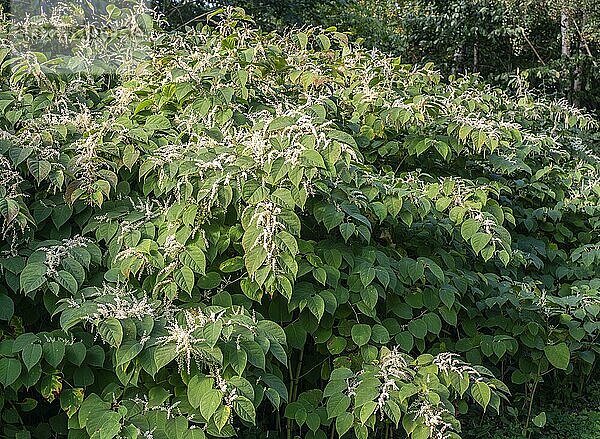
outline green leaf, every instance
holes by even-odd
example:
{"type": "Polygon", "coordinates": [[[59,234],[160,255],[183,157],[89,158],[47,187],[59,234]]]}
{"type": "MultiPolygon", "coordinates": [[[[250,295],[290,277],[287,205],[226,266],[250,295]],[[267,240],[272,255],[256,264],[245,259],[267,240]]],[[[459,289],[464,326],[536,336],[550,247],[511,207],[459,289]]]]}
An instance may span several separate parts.
{"type": "Polygon", "coordinates": [[[123,328],[119,320],[113,318],[109,318],[98,325],[98,331],[103,340],[110,345],[117,348],[121,345],[123,338],[123,328]]]}
{"type": "Polygon", "coordinates": [[[472,236],[471,241],[471,245],[475,253],[479,253],[490,241],[493,235],[481,232],[477,232],[472,236]]]}
{"type": "Polygon", "coordinates": [[[206,420],[210,419],[220,405],[223,397],[223,393],[219,390],[215,389],[210,389],[201,396],[199,405],[201,414],[206,420]]]}
{"type": "Polygon", "coordinates": [[[461,140],[465,140],[473,129],[471,126],[464,125],[460,127],[459,132],[459,139],[461,140]]]}
{"type": "Polygon", "coordinates": [[[377,303],[379,298],[379,294],[377,289],[374,285],[370,285],[360,291],[360,295],[362,300],[368,308],[374,309],[377,303]]]}
{"type": "Polygon", "coordinates": [[[345,349],[347,345],[347,341],[345,337],[332,336],[327,343],[327,347],[329,351],[332,355],[337,355],[341,353],[345,349]]]}
{"type": "Polygon", "coordinates": [[[313,269],[313,276],[321,285],[325,285],[326,284],[327,276],[326,270],[320,267],[319,267],[313,269]]]}
{"type": "Polygon", "coordinates": [[[244,266],[243,257],[239,256],[236,256],[225,261],[220,264],[219,270],[225,273],[229,273],[234,272],[241,270],[244,266]]]}
{"type": "Polygon", "coordinates": [[[221,431],[225,425],[228,422],[231,415],[231,407],[223,405],[214,413],[214,421],[218,431],[221,431]]]}
{"type": "Polygon", "coordinates": [[[77,366],[81,366],[86,356],[86,349],[85,345],[81,342],[77,342],[73,344],[66,347],[66,356],[68,361],[77,366]]]}
{"type": "Polygon", "coordinates": [[[58,229],[67,222],[72,215],[73,211],[71,207],[67,204],[62,203],[58,205],[52,209],[51,217],[52,221],[56,227],[58,229]]]}
{"type": "Polygon", "coordinates": [[[369,418],[374,412],[377,407],[377,403],[374,401],[367,401],[360,409],[360,423],[365,424],[369,418]]]}
{"type": "Polygon", "coordinates": [[[35,290],[44,284],[45,280],[46,269],[46,265],[40,262],[34,262],[26,265],[20,275],[20,286],[23,291],[27,294],[35,290]]]}
{"type": "Polygon", "coordinates": [[[194,375],[188,383],[188,391],[187,395],[191,406],[196,409],[200,407],[202,398],[208,392],[213,389],[214,380],[213,378],[201,375],[194,375]]]}
{"type": "Polygon", "coordinates": [[[267,253],[265,249],[261,246],[256,246],[249,250],[245,255],[245,264],[249,274],[252,275],[263,265],[267,258],[267,253]]]}
{"type": "Polygon", "coordinates": [[[343,223],[339,225],[340,232],[345,242],[347,242],[349,238],[353,235],[354,235],[356,228],[355,224],[351,223],[343,223]]]}
{"type": "Polygon", "coordinates": [[[206,258],[204,253],[198,246],[190,245],[182,252],[179,258],[183,265],[189,267],[196,273],[203,275],[205,274],[206,264],[206,258]]]}
{"type": "Polygon", "coordinates": [[[423,339],[426,335],[428,330],[428,326],[426,322],[422,319],[414,319],[409,322],[408,325],[409,332],[415,337],[419,339],[423,339]]]}
{"type": "Polygon", "coordinates": [[[327,384],[323,392],[323,397],[333,397],[334,395],[341,394],[347,389],[348,385],[344,379],[334,379],[332,378],[327,384]]]}
{"type": "Polygon", "coordinates": [[[238,396],[233,402],[233,406],[234,410],[242,420],[254,424],[256,415],[255,408],[251,401],[247,398],[243,396],[238,396]]]}
{"type": "Polygon", "coordinates": [[[270,388],[275,390],[278,394],[282,400],[287,402],[289,397],[287,388],[283,382],[280,378],[272,374],[264,374],[261,378],[264,383],[270,388]]]}
{"type": "Polygon", "coordinates": [[[352,339],[359,347],[365,345],[370,340],[371,336],[371,327],[366,324],[355,324],[351,330],[351,335],[352,339]]]}
{"type": "Polygon", "coordinates": [[[417,425],[414,429],[411,436],[411,439],[429,439],[430,437],[430,429],[428,426],[424,425],[417,425]]]}
{"type": "Polygon", "coordinates": [[[439,296],[442,302],[446,307],[450,309],[453,305],[455,301],[455,294],[453,290],[449,288],[446,288],[442,287],[439,292],[439,296]]]}
{"type": "Polygon", "coordinates": [[[100,439],[112,439],[117,436],[121,428],[121,416],[119,413],[112,411],[103,412],[97,413],[97,416],[90,417],[87,422],[86,429],[88,433],[91,437],[97,437],[100,439]]]}
{"type": "Polygon", "coordinates": [[[81,405],[83,401],[84,395],[84,390],[81,388],[73,388],[71,389],[67,389],[62,391],[60,395],[60,405],[62,409],[66,412],[68,417],[71,418],[77,411],[81,405]]]}
{"type": "Polygon", "coordinates": [[[24,347],[21,353],[22,358],[25,365],[29,372],[33,366],[39,362],[42,356],[42,346],[38,343],[32,343],[34,344],[29,344],[24,347]]]}
{"type": "Polygon", "coordinates": [[[21,373],[22,368],[21,363],[19,360],[12,358],[0,358],[0,383],[5,387],[9,386],[15,382],[21,373]]]}
{"type": "Polygon", "coordinates": [[[344,413],[349,407],[351,402],[350,397],[342,393],[336,393],[331,396],[327,401],[326,407],[328,419],[334,418],[344,413]]]}
{"type": "Polygon", "coordinates": [[[102,367],[104,363],[105,359],[105,354],[104,350],[101,346],[95,345],[89,348],[87,352],[86,359],[88,364],[92,366],[102,367]]]}
{"type": "Polygon", "coordinates": [[[159,386],[155,386],[148,390],[148,403],[150,407],[156,407],[168,400],[171,394],[164,388],[159,386]]]}
{"type": "Polygon", "coordinates": [[[56,367],[60,364],[63,359],[65,355],[65,342],[62,340],[56,340],[58,341],[47,342],[43,344],[43,350],[44,358],[51,366],[56,367]]]}
{"type": "Polygon", "coordinates": [[[433,313],[426,313],[422,318],[425,323],[426,323],[428,331],[434,334],[439,335],[441,331],[442,325],[441,320],[437,314],[433,313]]]}
{"type": "Polygon", "coordinates": [[[52,169],[51,163],[45,160],[28,160],[28,168],[31,174],[36,180],[39,183],[47,177],[50,173],[52,169]]]}
{"type": "Polygon", "coordinates": [[[321,420],[320,416],[316,413],[312,412],[307,414],[306,424],[311,431],[314,432],[318,430],[321,424],[321,420]]]}
{"type": "Polygon", "coordinates": [[[548,360],[555,368],[563,370],[567,370],[570,360],[570,351],[566,343],[563,342],[555,345],[544,346],[544,351],[545,355],[548,360]]]}
{"type": "Polygon", "coordinates": [[[14,303],[11,298],[4,294],[0,293],[0,320],[9,321],[12,317],[14,313],[14,303]]]}
{"type": "Polygon", "coordinates": [[[247,354],[248,360],[251,364],[260,369],[265,370],[265,354],[263,350],[259,344],[253,341],[243,341],[240,343],[247,354]]]}
{"type": "Polygon", "coordinates": [[[78,285],[76,280],[71,273],[64,270],[59,270],[55,278],[58,283],[69,292],[74,295],[77,294],[78,289],[78,285]]]}
{"type": "Polygon", "coordinates": [[[371,339],[374,343],[383,344],[387,344],[390,340],[390,335],[388,330],[382,325],[377,324],[373,326],[372,331],[371,339]]]}
{"type": "Polygon", "coordinates": [[[193,289],[195,281],[194,272],[188,267],[184,265],[180,269],[175,271],[173,276],[178,286],[190,294],[193,289]]]}
{"type": "Polygon", "coordinates": [[[401,410],[398,404],[392,399],[388,399],[384,406],[384,412],[394,423],[397,426],[401,420],[402,414],[401,410]]]}
{"type": "Polygon", "coordinates": [[[131,169],[139,157],[140,155],[139,151],[131,144],[127,144],[124,149],[123,154],[123,158],[122,156],[123,163],[127,168],[131,169]]]}
{"type": "Polygon", "coordinates": [[[198,279],[197,285],[199,288],[206,289],[213,289],[217,287],[221,284],[222,280],[221,276],[216,272],[212,271],[203,276],[198,279]]]}
{"type": "Polygon", "coordinates": [[[229,363],[232,367],[235,372],[240,376],[241,376],[245,369],[247,364],[247,354],[245,350],[241,348],[234,347],[230,351],[228,357],[229,363]]]}
{"type": "Polygon", "coordinates": [[[319,322],[324,314],[325,308],[325,303],[322,297],[318,295],[315,295],[308,299],[308,307],[312,314],[316,317],[319,322]]]}
{"type": "Polygon", "coordinates": [[[129,362],[133,359],[142,351],[143,347],[140,343],[135,340],[128,340],[123,342],[117,350],[115,355],[116,359],[116,366],[120,366],[125,364],[129,362]]]}
{"type": "Polygon", "coordinates": [[[542,411],[536,416],[532,419],[533,424],[539,428],[543,428],[546,424],[547,420],[546,415],[546,413],[542,411]]]}
{"type": "Polygon", "coordinates": [[[177,357],[176,343],[170,343],[156,347],[154,354],[154,361],[157,371],[164,367],[177,357]]]}
{"type": "Polygon", "coordinates": [[[272,131],[276,131],[292,126],[296,122],[295,119],[289,116],[282,116],[274,119],[270,122],[267,128],[267,131],[272,132],[272,131]]]}
{"type": "Polygon", "coordinates": [[[379,390],[381,383],[379,379],[375,378],[367,378],[362,380],[358,386],[355,391],[354,404],[355,408],[361,407],[364,404],[374,400],[379,396],[379,390]]]}
{"type": "MultiPolygon", "coordinates": [[[[85,270],[82,265],[75,258],[71,257],[67,257],[62,261],[62,265],[65,269],[68,272],[74,277],[78,285],[80,285],[84,282],[85,278],[85,270]]],[[[84,249],[77,249],[83,251],[87,253],[84,249]]]]}
{"type": "Polygon", "coordinates": [[[147,117],[144,128],[150,130],[164,130],[168,129],[172,126],[169,121],[165,116],[161,115],[152,115],[147,117]]]}
{"type": "Polygon", "coordinates": [[[394,340],[403,351],[407,353],[411,351],[414,345],[414,339],[412,335],[409,331],[402,331],[395,336],[394,340]]]}
{"type": "Polygon", "coordinates": [[[489,386],[484,382],[480,381],[474,383],[471,388],[471,394],[475,401],[482,406],[484,410],[485,410],[489,403],[491,398],[491,390],[489,386]]]}
{"type": "Polygon", "coordinates": [[[336,431],[341,438],[345,433],[349,431],[352,426],[354,419],[353,414],[347,412],[340,415],[336,418],[336,431]]]}
{"type": "Polygon", "coordinates": [[[260,330],[264,332],[264,334],[269,340],[273,340],[282,345],[286,345],[286,337],[285,333],[281,327],[276,323],[272,321],[268,320],[260,320],[257,325],[260,330]]]}
{"type": "Polygon", "coordinates": [[[498,254],[499,258],[506,268],[506,265],[507,267],[510,261],[510,254],[505,250],[501,250],[498,254]]]}
{"type": "Polygon", "coordinates": [[[84,400],[80,407],[78,414],[78,420],[80,427],[84,428],[87,424],[87,420],[91,417],[97,416],[97,414],[106,411],[110,409],[110,404],[104,401],[96,394],[92,393],[84,400]]]}

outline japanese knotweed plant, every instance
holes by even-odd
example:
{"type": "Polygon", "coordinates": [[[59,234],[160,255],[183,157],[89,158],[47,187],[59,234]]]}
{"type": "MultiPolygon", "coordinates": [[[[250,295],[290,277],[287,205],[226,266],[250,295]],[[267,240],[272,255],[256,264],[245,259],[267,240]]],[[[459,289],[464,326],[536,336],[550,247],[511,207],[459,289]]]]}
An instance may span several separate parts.
{"type": "MultiPolygon", "coordinates": [[[[190,438],[241,436],[326,438],[338,436],[436,438],[460,437],[460,418],[469,410],[498,412],[510,393],[526,396],[526,419],[539,386],[561,382],[581,386],[596,367],[600,307],[599,258],[600,198],[597,121],[565,104],[536,98],[525,89],[503,91],[490,88],[476,77],[444,78],[430,66],[414,67],[375,51],[365,51],[334,30],[305,29],[285,35],[259,33],[240,9],[229,9],[208,17],[207,24],[171,33],[162,31],[146,10],[110,7],[106,18],[118,31],[90,40],[69,32],[62,56],[31,51],[2,23],[0,58],[0,224],[3,235],[0,286],[0,435],[9,437],[190,438]]],[[[54,21],[66,13],[62,8],[50,15],[54,21]]]]}

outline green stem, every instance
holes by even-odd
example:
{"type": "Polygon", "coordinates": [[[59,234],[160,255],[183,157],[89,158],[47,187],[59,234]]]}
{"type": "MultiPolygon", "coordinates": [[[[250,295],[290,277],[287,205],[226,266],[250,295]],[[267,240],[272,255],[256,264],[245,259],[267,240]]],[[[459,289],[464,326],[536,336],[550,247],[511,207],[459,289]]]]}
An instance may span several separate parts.
{"type": "Polygon", "coordinates": [[[535,395],[536,390],[540,379],[540,367],[538,364],[538,372],[534,382],[533,389],[532,387],[530,398],[528,410],[527,418],[525,426],[525,431],[529,438],[531,436],[531,432],[528,432],[529,422],[530,422],[533,403],[535,395]]]}
{"type": "Polygon", "coordinates": [[[291,400],[294,401],[297,399],[298,393],[299,380],[300,378],[302,369],[304,352],[304,346],[300,351],[300,353],[298,363],[294,380],[294,388],[293,390],[294,392],[291,400]]]}
{"type": "MultiPolygon", "coordinates": [[[[291,360],[288,367],[290,379],[289,402],[292,402],[296,400],[298,392],[298,387],[299,379],[301,374],[304,352],[304,347],[302,347],[300,351],[295,377],[292,371],[292,367],[291,360]]],[[[287,419],[286,435],[287,439],[292,439],[292,430],[293,426],[292,419],[287,419]]]]}

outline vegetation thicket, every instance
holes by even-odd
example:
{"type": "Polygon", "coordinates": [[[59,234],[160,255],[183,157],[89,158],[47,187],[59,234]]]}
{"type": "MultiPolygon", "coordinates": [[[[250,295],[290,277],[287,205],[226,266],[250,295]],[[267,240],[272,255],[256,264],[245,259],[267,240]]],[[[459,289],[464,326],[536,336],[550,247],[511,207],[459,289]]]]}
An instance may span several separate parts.
{"type": "Polygon", "coordinates": [[[536,412],[540,388],[582,389],[597,367],[600,296],[600,165],[596,120],[568,103],[535,96],[517,77],[504,92],[472,76],[443,76],[430,65],[415,67],[379,51],[359,48],[342,32],[307,27],[285,34],[259,32],[241,9],[231,8],[208,15],[208,23],[176,32],[165,32],[146,10],[107,7],[107,27],[74,27],[83,11],[60,9],[18,25],[3,19],[0,26],[0,208],[2,236],[0,270],[0,436],[14,438],[112,438],[297,437],[460,438],[462,418],[516,409],[526,432],[545,426],[546,414],[536,412]]]}
{"type": "Polygon", "coordinates": [[[257,22],[262,29],[284,29],[306,25],[336,26],[338,31],[350,33],[363,40],[365,47],[374,47],[402,58],[406,63],[423,64],[431,61],[445,74],[478,73],[487,80],[504,88],[517,72],[531,87],[548,96],[568,99],[570,103],[596,111],[600,108],[600,63],[600,11],[597,0],[398,0],[155,0],[155,4],[162,10],[173,28],[181,28],[183,24],[201,21],[203,15],[219,6],[234,5],[243,7],[257,22]]]}

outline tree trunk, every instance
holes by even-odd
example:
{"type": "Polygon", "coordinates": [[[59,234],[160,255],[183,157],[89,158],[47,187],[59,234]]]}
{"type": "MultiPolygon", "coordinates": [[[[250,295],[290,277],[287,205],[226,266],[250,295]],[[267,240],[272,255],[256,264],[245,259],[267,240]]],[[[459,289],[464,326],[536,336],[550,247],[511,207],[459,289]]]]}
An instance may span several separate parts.
{"type": "Polygon", "coordinates": [[[561,34],[561,55],[566,56],[564,57],[569,57],[571,53],[570,44],[570,19],[568,11],[566,9],[562,9],[561,12],[560,24],[561,34]]]}
{"type": "Polygon", "coordinates": [[[585,13],[582,13],[579,22],[578,26],[577,21],[575,17],[572,22],[577,33],[578,40],[577,51],[579,55],[576,61],[576,65],[573,72],[573,94],[572,103],[576,106],[580,106],[580,100],[581,94],[584,84],[584,72],[583,65],[584,61],[582,56],[584,48],[587,48],[589,54],[590,52],[583,35],[580,30],[584,28],[586,19],[585,13]]]}

